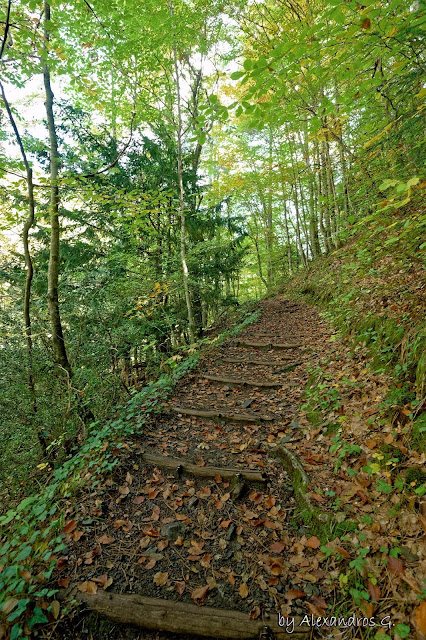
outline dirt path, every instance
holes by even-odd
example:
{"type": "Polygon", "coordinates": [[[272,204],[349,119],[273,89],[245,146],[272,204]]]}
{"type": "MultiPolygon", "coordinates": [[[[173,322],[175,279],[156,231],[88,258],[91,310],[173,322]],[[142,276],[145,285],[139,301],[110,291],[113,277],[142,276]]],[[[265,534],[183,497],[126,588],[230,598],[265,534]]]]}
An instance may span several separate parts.
{"type": "MultiPolygon", "coordinates": [[[[82,499],[77,530],[81,535],[70,532],[68,560],[64,570],[72,584],[79,584],[81,590],[100,589],[107,578],[111,583],[108,591],[136,594],[247,612],[254,619],[277,615],[278,610],[286,615],[302,615],[324,605],[321,593],[324,554],[318,551],[318,542],[295,516],[297,507],[292,487],[281,463],[271,455],[271,445],[300,440],[298,417],[302,393],[307,380],[306,365],[319,359],[330,331],[314,309],[304,304],[277,298],[262,302],[260,320],[207,354],[199,369],[181,382],[161,415],[147,427],[140,441],[129,443],[122,463],[105,485],[82,499]],[[144,456],[152,454],[193,464],[201,471],[211,466],[260,473],[260,481],[255,482],[238,477],[225,478],[218,472],[212,477],[197,477],[181,468],[171,469],[146,463],[144,456]]],[[[173,635],[113,630],[104,629],[91,637],[171,639],[173,635]]]]}

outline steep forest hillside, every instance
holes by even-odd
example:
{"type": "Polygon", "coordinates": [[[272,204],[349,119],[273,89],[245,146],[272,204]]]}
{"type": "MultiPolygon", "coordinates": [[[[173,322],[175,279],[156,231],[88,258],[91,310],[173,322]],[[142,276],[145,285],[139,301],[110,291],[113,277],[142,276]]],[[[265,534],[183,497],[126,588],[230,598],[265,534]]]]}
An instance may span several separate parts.
{"type": "Polygon", "coordinates": [[[261,0],[257,1],[155,0],[0,0],[0,640],[25,637],[170,640],[180,638],[334,638],[392,640],[426,638],[426,214],[424,203],[425,16],[421,2],[404,0],[261,0]]]}

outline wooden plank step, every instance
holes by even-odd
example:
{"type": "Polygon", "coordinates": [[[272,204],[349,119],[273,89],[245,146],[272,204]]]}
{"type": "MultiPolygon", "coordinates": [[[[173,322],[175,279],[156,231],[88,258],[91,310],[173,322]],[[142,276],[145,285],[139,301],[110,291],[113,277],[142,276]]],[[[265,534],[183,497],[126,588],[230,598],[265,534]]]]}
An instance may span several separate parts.
{"type": "Polygon", "coordinates": [[[252,341],[238,341],[238,346],[257,348],[272,349],[288,349],[300,347],[302,346],[302,343],[268,343],[252,341]]]}
{"type": "Polygon", "coordinates": [[[214,477],[218,475],[226,479],[231,479],[239,475],[247,481],[258,482],[265,482],[266,479],[263,473],[255,470],[234,468],[226,467],[228,468],[209,466],[205,466],[201,467],[190,463],[185,460],[171,457],[148,453],[143,453],[141,457],[147,464],[176,471],[176,470],[200,477],[214,477]]]}
{"type": "Polygon", "coordinates": [[[270,366],[279,367],[285,364],[292,359],[292,356],[282,356],[282,359],[287,362],[275,362],[270,360],[243,359],[233,358],[221,358],[222,362],[236,364],[249,364],[263,366],[270,366]]]}
{"type": "Polygon", "coordinates": [[[249,386],[269,388],[278,388],[283,385],[278,381],[266,381],[244,380],[238,378],[223,376],[218,376],[214,375],[204,374],[204,378],[210,381],[214,382],[234,385],[241,386],[249,386]]]}
{"type": "Polygon", "coordinates": [[[170,409],[179,414],[216,420],[232,422],[238,422],[252,424],[266,422],[270,422],[274,420],[273,416],[254,414],[240,414],[236,413],[234,414],[228,411],[213,410],[193,409],[175,406],[170,409]]]}
{"type": "Polygon", "coordinates": [[[71,598],[84,603],[90,610],[95,611],[121,624],[129,624],[149,630],[221,639],[240,640],[258,640],[262,631],[266,626],[272,633],[275,640],[307,640],[311,632],[309,625],[300,626],[301,617],[294,618],[294,625],[279,627],[277,614],[252,620],[248,614],[233,610],[220,609],[164,599],[146,597],[134,594],[119,594],[99,590],[94,596],[79,592],[74,588],[58,594],[58,599],[62,601],[71,598]]]}

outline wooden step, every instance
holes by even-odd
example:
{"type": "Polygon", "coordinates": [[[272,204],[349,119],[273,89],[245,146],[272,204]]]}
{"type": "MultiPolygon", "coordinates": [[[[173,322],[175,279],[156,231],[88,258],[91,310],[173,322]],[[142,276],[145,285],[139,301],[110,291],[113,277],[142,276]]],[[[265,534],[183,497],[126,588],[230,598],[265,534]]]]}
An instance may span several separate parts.
{"type": "Polygon", "coordinates": [[[245,380],[237,378],[232,377],[211,375],[205,374],[203,377],[208,380],[214,382],[233,385],[242,386],[249,386],[269,388],[279,388],[282,384],[278,381],[265,381],[245,380]]]}
{"type": "MultiPolygon", "coordinates": [[[[279,367],[287,363],[285,362],[277,362],[269,360],[244,359],[230,358],[221,358],[222,362],[226,363],[239,364],[248,364],[262,366],[268,366],[279,367]]],[[[282,356],[282,359],[287,362],[292,359],[292,356],[282,356]]]]}
{"type": "Polygon", "coordinates": [[[237,468],[205,466],[203,467],[190,463],[185,460],[171,457],[148,453],[143,453],[142,458],[147,464],[175,471],[186,473],[200,477],[209,477],[213,478],[218,475],[225,479],[231,479],[237,476],[241,476],[245,480],[255,482],[265,482],[266,478],[262,472],[248,469],[241,469],[237,468]]]}
{"type": "Polygon", "coordinates": [[[250,341],[240,341],[237,343],[239,347],[240,346],[251,348],[261,348],[270,350],[271,349],[289,349],[301,347],[303,345],[300,343],[275,343],[269,342],[269,343],[250,341]]]}
{"type": "Polygon", "coordinates": [[[262,637],[264,628],[271,630],[266,637],[272,637],[276,640],[307,640],[311,635],[311,628],[306,624],[302,626],[300,616],[293,618],[291,626],[279,626],[277,614],[262,616],[255,620],[251,619],[249,613],[186,603],[174,600],[146,597],[134,594],[120,594],[98,589],[95,595],[80,592],[74,587],[56,594],[59,601],[74,599],[85,604],[87,608],[111,619],[119,624],[128,624],[150,630],[210,638],[237,640],[257,640],[262,637]]]}
{"type": "Polygon", "coordinates": [[[195,409],[186,408],[184,407],[175,406],[170,409],[178,414],[209,419],[230,422],[237,422],[250,424],[254,424],[273,421],[274,419],[272,416],[255,414],[247,414],[232,413],[228,411],[213,410],[195,409]]]}

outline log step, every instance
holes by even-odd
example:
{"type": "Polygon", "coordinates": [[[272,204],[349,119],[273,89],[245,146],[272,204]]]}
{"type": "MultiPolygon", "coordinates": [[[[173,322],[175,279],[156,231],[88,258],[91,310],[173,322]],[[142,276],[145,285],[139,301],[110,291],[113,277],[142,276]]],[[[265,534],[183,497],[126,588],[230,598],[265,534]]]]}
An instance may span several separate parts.
{"type": "Polygon", "coordinates": [[[87,608],[108,617],[118,623],[137,626],[148,630],[221,639],[248,640],[258,640],[263,629],[268,628],[276,640],[307,640],[311,631],[309,625],[300,626],[301,618],[294,619],[295,627],[280,627],[278,623],[278,615],[274,614],[267,618],[261,617],[255,620],[250,619],[249,613],[203,606],[176,601],[146,597],[134,594],[117,594],[100,590],[93,596],[73,589],[58,594],[58,599],[62,601],[71,597],[85,604],[87,608]]]}
{"type": "MultiPolygon", "coordinates": [[[[285,362],[276,362],[269,360],[263,360],[249,359],[227,358],[222,358],[221,360],[226,363],[241,364],[249,364],[263,366],[271,366],[278,367],[282,366],[285,362]]],[[[288,361],[292,359],[292,356],[282,356],[282,360],[288,361]]]]}
{"type": "Polygon", "coordinates": [[[213,478],[218,475],[225,479],[231,479],[240,476],[245,480],[255,482],[265,482],[266,479],[262,472],[251,470],[235,468],[227,468],[208,466],[201,467],[197,465],[189,463],[185,460],[176,458],[147,453],[143,453],[141,457],[147,464],[184,473],[187,473],[199,477],[209,477],[213,478]]]}
{"type": "Polygon", "coordinates": [[[270,349],[288,349],[300,347],[303,345],[300,343],[269,343],[250,341],[240,341],[237,343],[239,346],[248,347],[270,349]]]}
{"type": "Polygon", "coordinates": [[[214,410],[192,409],[181,407],[171,407],[172,411],[179,414],[216,420],[231,422],[238,422],[252,424],[267,422],[270,422],[274,420],[273,416],[254,414],[240,414],[214,410]]]}
{"type": "Polygon", "coordinates": [[[236,378],[223,376],[209,375],[205,374],[203,377],[208,380],[214,382],[234,385],[243,386],[250,386],[268,388],[278,388],[283,385],[278,381],[266,381],[244,380],[236,378]]]}

